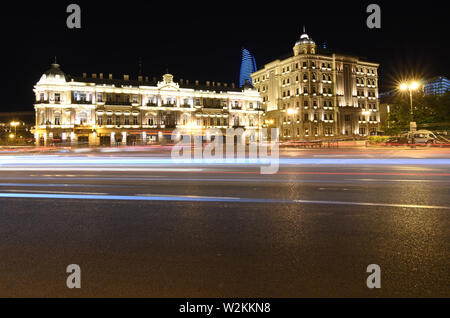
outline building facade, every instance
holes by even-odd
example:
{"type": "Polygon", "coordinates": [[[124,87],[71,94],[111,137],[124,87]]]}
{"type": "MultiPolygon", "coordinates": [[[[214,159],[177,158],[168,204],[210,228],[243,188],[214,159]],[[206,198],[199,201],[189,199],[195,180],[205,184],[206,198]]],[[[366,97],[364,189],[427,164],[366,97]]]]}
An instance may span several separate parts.
{"type": "Polygon", "coordinates": [[[179,128],[194,134],[203,134],[206,128],[217,128],[225,132],[226,128],[239,127],[257,134],[261,128],[263,111],[259,94],[250,84],[238,89],[233,85],[211,82],[201,85],[196,81],[192,83],[181,79],[177,83],[171,74],[165,74],[160,82],[139,76],[137,81],[130,80],[128,75],[124,75],[123,79],[113,79],[112,75],[105,77],[101,74],[93,74],[90,78],[85,74],[81,77],[71,77],[63,72],[55,62],[34,87],[36,122],[34,133],[36,144],[41,145],[58,142],[83,143],[91,145],[143,144],[164,139],[169,139],[173,130],[179,128]]]}
{"type": "Polygon", "coordinates": [[[379,64],[363,61],[356,57],[327,52],[318,48],[316,43],[304,32],[293,48],[293,53],[283,59],[279,59],[267,64],[263,68],[252,74],[253,84],[261,95],[263,107],[266,113],[264,127],[276,127],[280,129],[280,140],[294,140],[334,138],[338,136],[359,137],[377,134],[380,125],[378,93],[378,70],[379,64]]]}

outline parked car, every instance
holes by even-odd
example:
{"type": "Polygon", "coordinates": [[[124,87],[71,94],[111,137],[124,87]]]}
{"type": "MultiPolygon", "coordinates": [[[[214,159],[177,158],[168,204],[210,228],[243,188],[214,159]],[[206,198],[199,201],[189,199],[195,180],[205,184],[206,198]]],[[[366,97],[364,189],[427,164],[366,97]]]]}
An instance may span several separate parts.
{"type": "Polygon", "coordinates": [[[413,142],[413,136],[414,138],[414,143],[417,144],[433,144],[437,142],[438,140],[437,136],[432,132],[427,130],[419,130],[415,132],[414,131],[414,136],[411,132],[407,133],[408,144],[413,142]]]}

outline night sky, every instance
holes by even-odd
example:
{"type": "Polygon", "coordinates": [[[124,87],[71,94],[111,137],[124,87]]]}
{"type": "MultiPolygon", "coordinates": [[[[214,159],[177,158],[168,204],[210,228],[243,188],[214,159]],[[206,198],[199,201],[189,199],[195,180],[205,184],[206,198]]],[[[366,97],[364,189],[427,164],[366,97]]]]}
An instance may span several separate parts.
{"type": "Polygon", "coordinates": [[[138,59],[142,56],[143,66],[143,75],[160,77],[167,69],[178,79],[238,83],[241,47],[249,49],[255,56],[258,68],[271,61],[290,52],[305,24],[307,32],[320,47],[325,42],[329,49],[356,55],[380,64],[380,85],[381,91],[391,88],[395,81],[408,73],[415,74],[419,77],[429,77],[439,75],[449,76],[448,11],[443,1],[410,2],[396,1],[337,1],[333,2],[317,1],[276,1],[269,3],[262,1],[213,1],[207,2],[179,1],[72,1],[38,2],[31,3],[19,1],[2,8],[1,19],[3,62],[1,112],[33,111],[33,86],[50,66],[55,55],[64,72],[78,77],[83,73],[112,73],[115,78],[121,78],[128,73],[132,79],[138,76],[138,59]],[[382,10],[382,30],[371,30],[366,27],[366,6],[371,3],[378,3],[382,10]],[[71,30],[66,27],[66,8],[71,2],[81,5],[82,19],[82,30],[71,30]]]}

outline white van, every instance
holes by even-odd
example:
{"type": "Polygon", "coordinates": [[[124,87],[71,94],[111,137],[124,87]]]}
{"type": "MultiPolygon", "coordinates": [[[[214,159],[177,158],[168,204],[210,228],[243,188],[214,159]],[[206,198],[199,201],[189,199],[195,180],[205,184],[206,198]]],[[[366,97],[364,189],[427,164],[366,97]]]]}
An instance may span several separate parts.
{"type": "MultiPolygon", "coordinates": [[[[435,144],[438,139],[436,135],[432,132],[427,130],[418,130],[414,132],[414,143],[417,144],[435,144]]],[[[407,133],[408,143],[412,143],[412,135],[409,131],[409,133],[407,133]]]]}

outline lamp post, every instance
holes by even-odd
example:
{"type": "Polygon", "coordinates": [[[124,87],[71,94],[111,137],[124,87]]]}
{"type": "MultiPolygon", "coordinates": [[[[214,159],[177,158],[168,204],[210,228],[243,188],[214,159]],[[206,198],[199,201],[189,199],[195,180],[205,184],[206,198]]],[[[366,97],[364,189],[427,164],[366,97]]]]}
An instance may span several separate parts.
{"type": "MultiPolygon", "coordinates": [[[[289,118],[290,122],[292,123],[294,122],[293,117],[294,115],[298,113],[298,110],[291,108],[290,107],[287,111],[288,114],[292,116],[292,118],[289,118]]],[[[295,132],[293,134],[295,137],[295,132]]]]}
{"type": "Polygon", "coordinates": [[[16,135],[17,135],[16,130],[18,125],[20,125],[20,122],[16,122],[14,121],[10,123],[10,126],[14,127],[14,135],[13,137],[11,133],[10,135],[10,139],[15,139],[16,135]]]}
{"type": "Polygon", "coordinates": [[[413,148],[415,143],[414,133],[416,129],[416,124],[414,121],[413,100],[413,98],[412,93],[419,88],[420,84],[418,82],[414,81],[413,82],[407,83],[402,83],[400,86],[400,90],[403,91],[409,91],[410,101],[410,131],[412,138],[412,142],[413,148]]]}
{"type": "Polygon", "coordinates": [[[10,126],[13,126],[15,130],[15,135],[16,133],[16,129],[19,124],[20,126],[20,122],[14,122],[14,121],[10,123],[10,126]]]}

